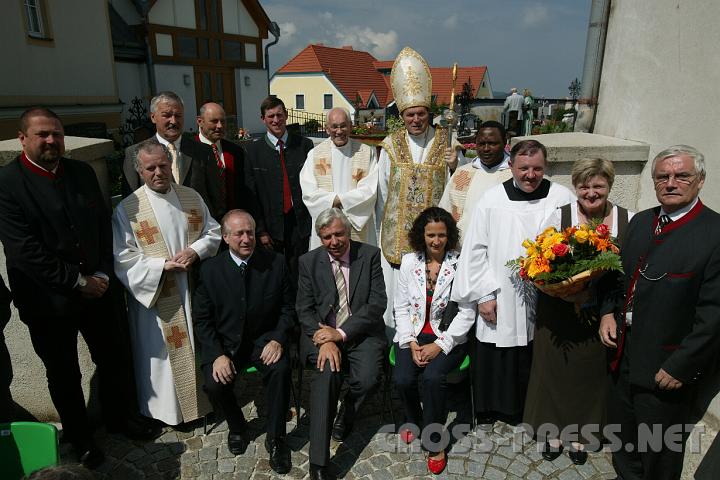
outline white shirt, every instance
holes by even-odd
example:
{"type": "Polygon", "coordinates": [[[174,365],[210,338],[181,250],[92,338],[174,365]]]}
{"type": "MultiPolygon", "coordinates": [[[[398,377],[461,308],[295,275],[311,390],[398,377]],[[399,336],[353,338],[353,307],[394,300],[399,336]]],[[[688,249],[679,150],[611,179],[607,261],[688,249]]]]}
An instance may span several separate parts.
{"type": "Polygon", "coordinates": [[[226,165],[223,155],[223,153],[220,141],[214,142],[215,143],[203,136],[202,132],[199,132],[199,136],[200,142],[211,146],[215,144],[216,150],[217,148],[219,158],[224,169],[226,165]]]}
{"type": "Polygon", "coordinates": [[[672,213],[668,213],[661,207],[659,214],[659,216],[668,215],[672,221],[676,221],[680,219],[688,213],[694,208],[698,201],[700,197],[695,197],[695,199],[689,204],[672,213]]]}

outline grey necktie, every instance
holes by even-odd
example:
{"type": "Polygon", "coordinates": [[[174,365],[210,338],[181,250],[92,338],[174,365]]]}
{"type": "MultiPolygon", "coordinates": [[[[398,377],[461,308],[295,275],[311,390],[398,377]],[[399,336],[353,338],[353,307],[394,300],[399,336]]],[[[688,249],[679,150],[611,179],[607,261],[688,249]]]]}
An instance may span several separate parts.
{"type": "Polygon", "coordinates": [[[655,235],[659,235],[661,233],[665,226],[672,222],[671,218],[668,215],[664,214],[659,217],[657,225],[655,229],[655,235]]]}
{"type": "Polygon", "coordinates": [[[335,321],[335,327],[340,328],[343,323],[349,318],[349,312],[346,282],[341,267],[341,262],[338,260],[332,260],[336,287],[338,292],[339,306],[340,307],[336,314],[335,321]]]}

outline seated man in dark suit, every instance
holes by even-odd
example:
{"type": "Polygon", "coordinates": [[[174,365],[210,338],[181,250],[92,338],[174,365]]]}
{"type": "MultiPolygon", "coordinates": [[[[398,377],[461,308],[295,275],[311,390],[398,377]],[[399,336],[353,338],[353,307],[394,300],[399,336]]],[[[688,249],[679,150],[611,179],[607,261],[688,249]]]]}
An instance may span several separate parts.
{"type": "MultiPolygon", "coordinates": [[[[212,149],[208,146],[196,141],[189,135],[183,135],[184,115],[184,106],[181,98],[173,92],[165,91],[157,94],[150,102],[150,117],[157,131],[153,138],[166,147],[172,158],[172,172],[175,183],[192,188],[199,194],[207,206],[214,219],[219,220],[227,209],[221,194],[219,171],[212,149]]],[[[135,169],[134,161],[142,142],[126,148],[123,166],[123,197],[128,196],[144,183],[135,169]]]]}
{"type": "Polygon", "coordinates": [[[285,421],[290,392],[291,368],[287,346],[289,334],[295,322],[294,294],[284,257],[271,251],[255,248],[255,221],[248,213],[241,210],[232,210],[226,214],[222,221],[223,238],[230,249],[203,263],[200,272],[200,283],[194,295],[193,318],[197,337],[201,345],[205,386],[214,404],[220,406],[225,414],[229,427],[228,448],[235,456],[244,453],[249,443],[245,435],[246,421],[233,391],[237,370],[253,365],[262,374],[268,407],[267,430],[265,446],[270,456],[270,464],[275,472],[283,474],[291,470],[290,453],[285,441],[286,428],[285,421]]]}
{"type": "Polygon", "coordinates": [[[321,213],[316,220],[315,229],[323,245],[300,257],[296,308],[303,332],[301,339],[309,361],[317,367],[318,373],[311,386],[310,437],[310,479],[330,478],[326,469],[329,459],[330,423],[334,417],[344,372],[346,372],[349,389],[332,430],[333,438],[342,441],[350,431],[357,412],[365,397],[379,382],[386,345],[385,328],[383,317],[387,301],[378,248],[350,240],[351,224],[341,210],[333,207],[321,213]]]}

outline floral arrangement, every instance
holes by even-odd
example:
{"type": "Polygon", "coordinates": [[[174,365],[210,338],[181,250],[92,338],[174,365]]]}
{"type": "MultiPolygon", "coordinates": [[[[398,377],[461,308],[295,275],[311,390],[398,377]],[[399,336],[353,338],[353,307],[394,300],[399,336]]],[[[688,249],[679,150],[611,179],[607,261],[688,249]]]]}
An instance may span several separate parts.
{"type": "Polygon", "coordinates": [[[246,140],[251,138],[251,136],[249,132],[244,128],[240,128],[238,129],[237,138],[240,140],[246,140]]]}
{"type": "Polygon", "coordinates": [[[465,150],[464,155],[465,158],[477,158],[476,143],[464,143],[462,145],[465,150]]]}
{"type": "Polygon", "coordinates": [[[618,247],[610,236],[610,228],[600,222],[570,227],[560,231],[552,227],[547,228],[533,240],[527,239],[521,244],[526,250],[526,255],[511,261],[506,264],[525,281],[531,281],[542,291],[550,295],[564,298],[577,294],[585,288],[589,281],[607,271],[613,270],[622,272],[622,266],[618,247]]]}

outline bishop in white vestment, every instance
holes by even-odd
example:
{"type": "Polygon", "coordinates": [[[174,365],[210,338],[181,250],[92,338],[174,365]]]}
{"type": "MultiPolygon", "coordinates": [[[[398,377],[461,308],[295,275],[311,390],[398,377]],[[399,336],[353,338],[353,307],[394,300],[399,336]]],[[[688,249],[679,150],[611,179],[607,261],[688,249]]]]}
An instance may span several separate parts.
{"type": "Polygon", "coordinates": [[[195,351],[191,311],[191,295],[187,273],[194,262],[215,255],[220,242],[220,226],[213,218],[201,197],[192,189],[171,183],[170,161],[162,146],[149,142],[138,149],[137,170],[146,182],[118,205],[113,216],[113,243],[116,275],[128,290],[128,310],[139,405],[142,414],[170,425],[191,421],[206,413],[203,394],[199,393],[195,367],[195,351]]]}
{"type": "MultiPolygon", "coordinates": [[[[313,226],[320,212],[333,207],[342,209],[352,226],[351,239],[377,246],[375,208],[378,179],[378,173],[375,149],[348,136],[353,125],[346,110],[334,107],[327,115],[326,129],[330,137],[308,152],[306,161],[300,173],[300,182],[303,200],[312,218],[313,226]]],[[[310,235],[310,250],[322,245],[317,235],[310,235]]]]}
{"type": "Polygon", "coordinates": [[[546,163],[544,146],[537,141],[529,140],[518,143],[512,150],[510,166],[513,178],[488,190],[477,202],[464,241],[451,297],[456,302],[472,302],[478,304],[478,317],[476,323],[477,344],[474,359],[475,368],[476,408],[481,423],[490,423],[498,418],[515,421],[522,415],[530,368],[536,301],[536,291],[532,285],[524,282],[506,266],[507,262],[524,254],[522,243],[526,238],[534,239],[558,207],[576,200],[575,196],[566,188],[543,178],[546,163]]]}

